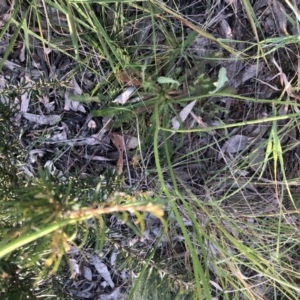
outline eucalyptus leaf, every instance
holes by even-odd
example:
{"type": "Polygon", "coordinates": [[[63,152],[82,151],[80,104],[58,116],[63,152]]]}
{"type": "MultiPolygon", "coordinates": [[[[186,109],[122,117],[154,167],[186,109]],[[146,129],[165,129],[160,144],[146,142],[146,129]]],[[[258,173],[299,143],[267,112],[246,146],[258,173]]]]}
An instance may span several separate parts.
{"type": "Polygon", "coordinates": [[[221,159],[222,159],[225,154],[225,153],[232,154],[236,153],[245,149],[250,139],[246,136],[242,135],[235,135],[231,137],[230,138],[230,139],[224,143],[218,156],[219,161],[221,159]]]}
{"type": "Polygon", "coordinates": [[[180,126],[180,122],[184,122],[192,110],[196,102],[196,100],[194,100],[183,108],[179,114],[180,120],[179,122],[178,118],[176,116],[172,118],[171,123],[172,121],[172,129],[174,130],[178,130],[180,126]]]}
{"type": "Polygon", "coordinates": [[[135,89],[133,87],[129,87],[113,101],[111,102],[116,103],[118,103],[124,105],[133,93],[134,93],[135,89]]]}

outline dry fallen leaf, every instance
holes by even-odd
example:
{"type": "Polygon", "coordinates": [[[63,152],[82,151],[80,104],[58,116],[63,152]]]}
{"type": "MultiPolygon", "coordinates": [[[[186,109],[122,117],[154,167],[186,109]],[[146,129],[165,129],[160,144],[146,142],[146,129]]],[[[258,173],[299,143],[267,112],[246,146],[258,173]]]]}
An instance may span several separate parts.
{"type": "Polygon", "coordinates": [[[133,93],[136,90],[133,87],[129,87],[113,101],[111,102],[122,104],[122,105],[125,104],[130,97],[133,93]]]}
{"type": "Polygon", "coordinates": [[[262,62],[260,62],[260,63],[252,65],[249,66],[245,68],[244,72],[241,78],[241,84],[254,77],[261,72],[265,64],[262,62]]]}
{"type": "Polygon", "coordinates": [[[31,94],[30,90],[32,86],[31,82],[26,75],[24,79],[25,85],[24,84],[25,91],[21,96],[21,107],[20,111],[26,113],[28,109],[29,104],[31,96],[31,94]]]}
{"type": "Polygon", "coordinates": [[[50,102],[49,101],[49,97],[45,95],[41,97],[39,97],[40,102],[43,103],[43,104],[45,107],[47,111],[47,113],[49,113],[55,109],[55,105],[54,101],[50,102]]]}
{"type": "Polygon", "coordinates": [[[120,288],[116,288],[112,293],[108,294],[104,294],[100,296],[101,297],[96,300],[118,300],[119,298],[120,292],[120,288]]]}
{"type": "Polygon", "coordinates": [[[105,141],[104,135],[106,131],[105,129],[101,129],[98,133],[94,134],[89,137],[80,136],[75,142],[70,142],[70,145],[75,145],[79,146],[86,145],[95,145],[103,143],[104,139],[105,141]]]}
{"type": "MultiPolygon", "coordinates": [[[[22,70],[21,66],[15,63],[8,60],[5,60],[4,65],[7,68],[13,72],[17,72],[18,70],[22,70]]],[[[0,60],[1,62],[1,58],[0,60]]]]}
{"type": "Polygon", "coordinates": [[[117,79],[123,84],[130,85],[128,86],[132,85],[138,87],[142,85],[142,79],[137,78],[135,75],[129,72],[122,71],[118,71],[116,75],[117,79]]]}
{"type": "Polygon", "coordinates": [[[120,175],[123,171],[123,163],[124,165],[123,158],[123,153],[125,148],[124,145],[123,137],[122,136],[115,133],[114,133],[112,134],[111,135],[111,140],[116,148],[117,148],[118,154],[119,152],[119,157],[117,162],[118,174],[120,175]]]}
{"type": "Polygon", "coordinates": [[[225,153],[231,154],[236,153],[242,150],[247,146],[249,139],[247,136],[241,135],[235,135],[231,137],[230,138],[230,139],[224,143],[218,156],[219,161],[221,159],[222,159],[225,153]]]}
{"type": "MultiPolygon", "coordinates": [[[[179,114],[180,121],[182,122],[186,121],[185,120],[192,110],[196,102],[196,100],[194,100],[183,108],[179,114]]],[[[172,124],[172,129],[174,130],[178,130],[180,126],[180,123],[177,117],[176,116],[171,120],[172,124]]]]}
{"type": "Polygon", "coordinates": [[[79,267],[79,265],[78,265],[76,260],[74,259],[69,259],[70,265],[71,265],[71,269],[72,277],[75,277],[75,275],[80,274],[79,267]]]}
{"type": "Polygon", "coordinates": [[[227,21],[224,19],[223,19],[220,24],[222,32],[223,32],[225,38],[228,39],[233,39],[233,33],[231,28],[227,21]]]}
{"type": "Polygon", "coordinates": [[[74,295],[80,299],[86,298],[87,299],[92,299],[90,298],[94,295],[90,292],[88,291],[81,291],[77,293],[74,295]]]}
{"type": "Polygon", "coordinates": [[[38,159],[39,157],[43,157],[45,153],[45,150],[39,149],[34,149],[30,151],[29,152],[29,159],[30,163],[35,163],[38,159]]]}
{"type": "Polygon", "coordinates": [[[13,7],[8,6],[4,4],[5,2],[6,1],[1,1],[4,3],[1,3],[0,8],[0,28],[4,27],[6,24],[8,20],[10,20],[12,12],[14,11],[13,7]]]}
{"type": "Polygon", "coordinates": [[[20,49],[19,58],[21,62],[24,62],[26,58],[25,53],[25,42],[23,42],[22,47],[20,49]]]}
{"type": "MultiPolygon", "coordinates": [[[[4,95],[1,92],[0,97],[0,102],[3,104],[8,105],[10,102],[9,98],[4,95]]],[[[4,90],[2,89],[6,88],[6,80],[4,76],[0,75],[0,90],[4,90]]]]}
{"type": "Polygon", "coordinates": [[[70,110],[70,109],[74,111],[80,111],[84,113],[86,112],[85,107],[84,109],[83,105],[78,102],[74,101],[70,99],[70,96],[75,94],[76,95],[82,95],[82,90],[75,79],[75,77],[73,77],[71,81],[70,81],[67,89],[65,93],[65,101],[64,110],[70,110]]]}
{"type": "Polygon", "coordinates": [[[54,125],[60,121],[60,115],[37,115],[29,113],[24,113],[23,116],[26,119],[32,122],[34,122],[41,125],[54,125]]]}
{"type": "Polygon", "coordinates": [[[286,16],[287,14],[283,5],[283,4],[278,1],[274,0],[272,2],[273,10],[275,18],[276,16],[277,18],[277,23],[279,26],[282,32],[282,33],[286,34],[287,32],[287,18],[286,16]]]}
{"type": "Polygon", "coordinates": [[[90,258],[92,258],[93,265],[94,265],[97,271],[102,277],[110,286],[112,289],[115,286],[111,278],[111,276],[107,267],[104,263],[102,263],[97,255],[94,255],[90,258]]]}
{"type": "Polygon", "coordinates": [[[92,281],[92,272],[89,267],[84,266],[82,270],[82,274],[88,281],[92,281]]]}
{"type": "Polygon", "coordinates": [[[83,156],[82,157],[89,160],[104,161],[111,161],[112,159],[102,156],[88,155],[86,154],[83,156]]]}
{"type": "Polygon", "coordinates": [[[67,179],[64,175],[62,171],[57,169],[54,164],[53,161],[49,160],[44,164],[44,169],[46,172],[46,178],[48,181],[50,174],[58,178],[58,179],[62,181],[66,181],[67,179]]]}
{"type": "Polygon", "coordinates": [[[56,141],[65,141],[67,138],[67,133],[64,126],[60,126],[62,127],[57,127],[50,139],[55,142],[56,141]]]}

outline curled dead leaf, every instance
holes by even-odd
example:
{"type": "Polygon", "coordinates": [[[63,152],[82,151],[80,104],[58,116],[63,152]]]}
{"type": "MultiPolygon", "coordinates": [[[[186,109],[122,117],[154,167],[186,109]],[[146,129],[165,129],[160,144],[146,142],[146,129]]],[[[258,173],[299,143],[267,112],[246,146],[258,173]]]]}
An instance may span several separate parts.
{"type": "Polygon", "coordinates": [[[111,136],[111,140],[114,145],[117,149],[119,156],[117,163],[118,174],[120,175],[123,171],[123,163],[124,165],[123,158],[123,153],[125,148],[124,145],[124,141],[122,136],[115,133],[112,133],[111,136]]]}

